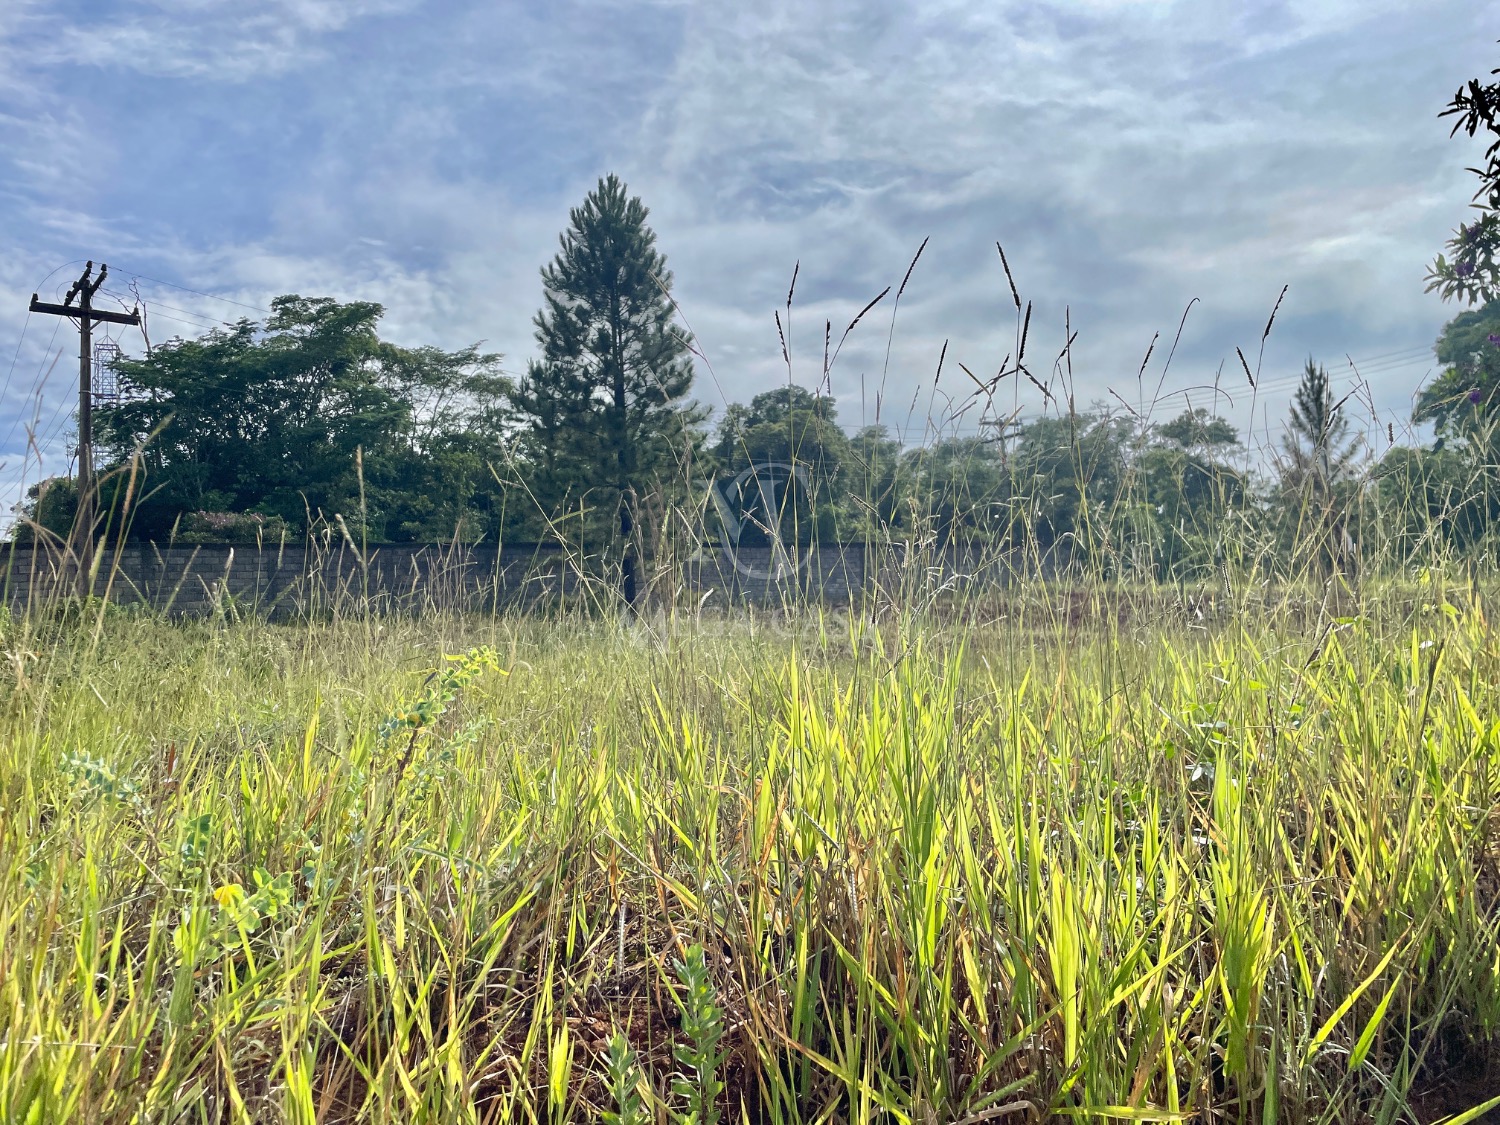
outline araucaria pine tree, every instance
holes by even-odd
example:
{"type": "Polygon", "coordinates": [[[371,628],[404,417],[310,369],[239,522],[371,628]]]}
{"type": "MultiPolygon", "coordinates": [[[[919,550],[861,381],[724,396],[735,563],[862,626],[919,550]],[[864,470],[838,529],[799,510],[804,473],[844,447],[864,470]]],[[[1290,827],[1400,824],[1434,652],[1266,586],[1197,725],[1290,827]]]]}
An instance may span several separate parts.
{"type": "Polygon", "coordinates": [[[1326,574],[1347,564],[1351,542],[1349,524],[1350,486],[1360,449],[1360,439],[1351,436],[1342,405],[1334,400],[1327,370],[1309,358],[1294,396],[1288,423],[1289,432],[1283,442],[1285,458],[1280,467],[1283,510],[1295,520],[1294,543],[1310,548],[1313,565],[1326,574]]]}
{"type": "Polygon", "coordinates": [[[556,259],[542,270],[545,303],[534,319],[541,355],[512,394],[531,491],[549,519],[579,510],[596,515],[585,526],[609,536],[609,558],[617,565],[622,599],[632,607],[638,596],[640,513],[647,498],[668,499],[683,486],[707,411],[687,401],[694,377],[689,336],[674,323],[669,291],[672,279],[647,220],[648,209],[611,173],[573,210],[556,259]]]}

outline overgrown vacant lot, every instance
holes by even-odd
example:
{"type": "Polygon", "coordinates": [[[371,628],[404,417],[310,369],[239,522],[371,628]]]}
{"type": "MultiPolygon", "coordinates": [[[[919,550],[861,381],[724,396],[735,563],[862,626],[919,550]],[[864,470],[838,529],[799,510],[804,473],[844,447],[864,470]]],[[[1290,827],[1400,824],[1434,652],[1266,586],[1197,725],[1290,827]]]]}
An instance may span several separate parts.
{"type": "Polygon", "coordinates": [[[1499,642],[1473,596],[1426,585],[1409,600],[1345,617],[1224,617],[1088,614],[957,625],[851,621],[661,622],[646,626],[480,621],[172,624],[117,615],[6,626],[0,785],[0,1121],[593,1121],[600,1120],[1004,1122],[1080,1119],[1428,1122],[1473,1108],[1500,1089],[1499,642]]]}

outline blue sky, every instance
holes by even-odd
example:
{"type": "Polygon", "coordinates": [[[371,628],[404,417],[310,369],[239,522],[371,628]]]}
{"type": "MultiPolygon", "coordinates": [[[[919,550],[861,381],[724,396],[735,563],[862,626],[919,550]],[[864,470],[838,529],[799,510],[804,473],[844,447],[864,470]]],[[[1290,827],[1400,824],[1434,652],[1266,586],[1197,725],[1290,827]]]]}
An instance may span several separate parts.
{"type": "MultiPolygon", "coordinates": [[[[793,378],[818,382],[825,320],[838,332],[870,297],[900,280],[917,245],[930,236],[891,331],[889,300],[856,331],[831,376],[845,424],[881,419],[915,438],[971,386],[956,362],[987,378],[1015,344],[1014,312],[994,244],[1003,242],[1024,298],[1035,301],[1028,355],[1043,378],[1072,324],[1074,397],[1140,406],[1162,385],[1275,438],[1303,358],[1316,355],[1352,390],[1351,356],[1365,375],[1357,400],[1378,424],[1404,425],[1439,327],[1458,310],[1423,292],[1423,268],[1465,212],[1480,144],[1453,138],[1436,115],[1462,81],[1496,66],[1500,0],[1312,0],[1252,3],[1205,0],[667,2],[662,0],[85,0],[86,15],[55,0],[0,0],[0,503],[13,503],[21,482],[64,469],[76,363],[66,327],[25,313],[29,293],[60,294],[87,258],[110,262],[112,290],[138,279],[154,341],[261,310],[279,292],[381,300],[392,339],[459,347],[482,339],[518,372],[533,352],[530,319],[541,298],[539,275],[573,206],[604,172],[616,171],[646,200],[686,316],[713,368],[700,368],[699,398],[718,408],[787,379],[772,317],[801,261],[792,325],[793,378]],[[1235,347],[1256,363],[1266,319],[1283,285],[1290,287],[1265,350],[1254,413],[1235,347]],[[1184,310],[1196,297],[1170,370],[1162,366],[1184,310]],[[931,378],[946,339],[949,363],[935,392],[931,378]],[[1163,334],[1142,380],[1137,369],[1156,332],[1163,334]]],[[[1025,384],[999,405],[1041,406],[1025,384]]],[[[1180,394],[1155,408],[1161,418],[1182,406],[1180,394]]]]}

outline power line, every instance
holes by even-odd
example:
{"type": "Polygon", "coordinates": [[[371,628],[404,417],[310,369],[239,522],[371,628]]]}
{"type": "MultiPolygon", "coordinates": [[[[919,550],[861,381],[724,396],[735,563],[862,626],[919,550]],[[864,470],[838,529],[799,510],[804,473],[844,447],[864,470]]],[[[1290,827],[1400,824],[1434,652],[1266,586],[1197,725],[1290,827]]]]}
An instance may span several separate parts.
{"type": "MultiPolygon", "coordinates": [[[[144,301],[143,305],[147,311],[148,315],[202,329],[213,329],[224,325],[224,321],[216,321],[206,315],[153,301],[144,301]],[[166,309],[197,319],[185,321],[182,317],[157,312],[158,309],[166,309]]],[[[123,302],[123,295],[114,291],[105,291],[123,302]]]]}
{"type": "Polygon", "coordinates": [[[1361,371],[1379,371],[1391,368],[1409,366],[1421,363],[1437,363],[1435,357],[1420,354],[1406,357],[1399,357],[1378,361],[1361,361],[1353,360],[1336,366],[1347,367],[1361,371]]]}
{"type": "MultiPolygon", "coordinates": [[[[8,396],[19,357],[29,326],[32,314],[29,310],[13,356],[12,361],[3,385],[0,389],[0,402],[4,401],[8,396]]],[[[83,260],[75,260],[53,269],[37,284],[36,291],[40,291],[56,274],[67,268],[80,264],[83,260]]],[[[56,326],[55,326],[53,336],[55,342],[56,326]]],[[[4,444],[9,445],[9,436],[4,444]]],[[[46,351],[50,353],[50,342],[46,351]]],[[[12,435],[15,430],[12,426],[12,435]]]]}
{"type": "Polygon", "coordinates": [[[1354,360],[1355,363],[1373,364],[1388,359],[1410,356],[1415,357],[1424,354],[1430,354],[1432,350],[1430,346],[1421,346],[1354,360]]]}
{"type": "MultiPolygon", "coordinates": [[[[1375,376],[1388,374],[1424,363],[1425,359],[1415,359],[1393,364],[1373,369],[1361,368],[1354,371],[1340,370],[1330,373],[1330,378],[1352,378],[1356,380],[1365,380],[1367,376],[1375,376]]],[[[1298,385],[1301,381],[1302,376],[1298,375],[1263,381],[1257,385],[1257,390],[1262,393],[1283,390],[1298,385]]]]}
{"type": "Polygon", "coordinates": [[[92,417],[94,392],[92,377],[92,332],[95,322],[140,326],[139,312],[119,313],[94,308],[93,301],[108,274],[108,266],[103,264],[97,277],[92,277],[93,265],[90,261],[61,304],[42,303],[34,293],[30,305],[30,311],[77,320],[80,348],[78,415],[77,512],[74,523],[74,538],[76,546],[78,594],[82,597],[88,596],[93,579],[95,488],[92,461],[92,417]],[[76,295],[79,304],[72,305],[76,295]]]}
{"type": "Polygon", "coordinates": [[[64,398],[46,425],[37,431],[35,442],[39,456],[45,453],[54,441],[61,437],[61,428],[59,424],[68,404],[68,400],[64,398]]]}
{"type": "Polygon", "coordinates": [[[21,350],[29,325],[32,314],[28,311],[8,372],[2,388],[0,388],[0,402],[4,402],[8,395],[21,350]]]}
{"type": "MultiPolygon", "coordinates": [[[[32,384],[32,390],[28,398],[39,397],[57,362],[54,358],[52,367],[48,367],[47,358],[51,351],[61,324],[60,320],[54,324],[54,330],[47,346],[43,353],[42,360],[32,384]]],[[[22,417],[18,414],[0,448],[8,448],[22,417]]]]}
{"type": "Polygon", "coordinates": [[[154,278],[132,271],[128,271],[133,279],[145,281],[165,286],[206,298],[249,309],[264,314],[269,314],[270,310],[260,306],[253,305],[193,289],[188,287],[154,278]]]}

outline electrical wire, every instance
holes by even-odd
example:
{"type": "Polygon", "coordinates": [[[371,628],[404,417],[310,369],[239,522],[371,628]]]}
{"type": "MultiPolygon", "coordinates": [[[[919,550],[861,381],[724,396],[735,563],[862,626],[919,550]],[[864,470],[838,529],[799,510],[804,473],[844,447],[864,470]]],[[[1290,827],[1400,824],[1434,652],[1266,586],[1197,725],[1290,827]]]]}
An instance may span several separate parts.
{"type": "MultiPolygon", "coordinates": [[[[29,308],[10,366],[3,384],[0,388],[0,404],[8,399],[19,357],[33,314],[29,308]]],[[[33,292],[39,294],[50,280],[60,272],[84,261],[76,260],[54,268],[34,287],[33,292]]],[[[57,327],[55,324],[53,336],[54,341],[57,327]]],[[[4,445],[9,443],[8,437],[4,445]]]]}
{"type": "Polygon", "coordinates": [[[124,272],[134,279],[168,287],[199,296],[248,309],[264,314],[269,314],[270,310],[261,306],[253,305],[193,289],[177,284],[150,277],[125,268],[124,272]]]}
{"type": "Polygon", "coordinates": [[[39,458],[43,456],[50,450],[51,446],[63,433],[63,428],[59,423],[62,416],[70,404],[69,399],[65,396],[46,425],[37,431],[40,436],[35,437],[35,443],[39,458]]]}
{"type": "Polygon", "coordinates": [[[0,388],[0,403],[4,402],[8,397],[12,381],[19,357],[33,313],[28,309],[27,315],[8,371],[3,384],[0,388]]]}
{"type": "MultiPolygon", "coordinates": [[[[53,360],[51,366],[47,366],[47,356],[50,355],[62,322],[58,317],[51,337],[42,357],[42,364],[33,380],[32,389],[27,396],[28,400],[39,397],[61,354],[53,360]]],[[[3,442],[0,442],[0,449],[8,449],[23,416],[18,412],[3,442]]]]}
{"type": "MultiPolygon", "coordinates": [[[[1393,364],[1374,369],[1364,368],[1357,368],[1355,372],[1338,371],[1330,373],[1330,379],[1353,378],[1356,382],[1363,381],[1368,382],[1370,377],[1390,374],[1394,372],[1427,363],[1425,359],[1419,358],[1397,364],[1393,364]]],[[[1262,396],[1290,389],[1299,385],[1302,378],[1300,374],[1296,376],[1284,377],[1259,383],[1256,389],[1262,396]]]]}
{"type": "MultiPolygon", "coordinates": [[[[153,318],[162,319],[196,328],[202,331],[209,331],[221,327],[226,322],[216,321],[206,315],[145,299],[141,299],[141,307],[153,318]],[[168,309],[181,315],[176,316],[157,310],[168,309]],[[196,319],[182,319],[188,317],[196,319]]],[[[125,295],[111,290],[104,290],[107,294],[123,302],[125,295]]]]}

